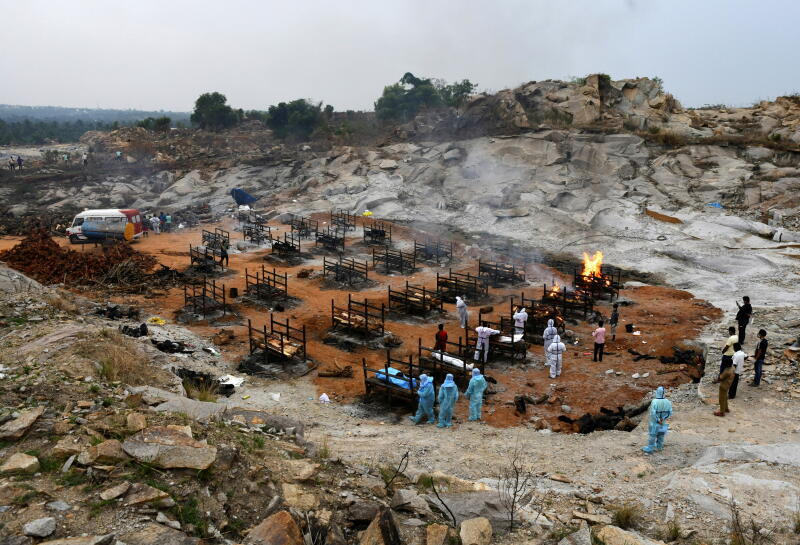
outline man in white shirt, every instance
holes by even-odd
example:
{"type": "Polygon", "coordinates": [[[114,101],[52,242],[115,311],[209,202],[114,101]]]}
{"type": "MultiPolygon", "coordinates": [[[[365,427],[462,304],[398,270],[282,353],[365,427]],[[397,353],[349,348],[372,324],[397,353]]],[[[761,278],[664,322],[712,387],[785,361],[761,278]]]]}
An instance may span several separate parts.
{"type": "Polygon", "coordinates": [[[732,357],[733,358],[734,378],[729,390],[728,399],[735,399],[740,376],[743,373],[745,360],[747,356],[738,342],[733,345],[735,351],[732,357]]]}
{"type": "Polygon", "coordinates": [[[526,323],[528,319],[528,315],[524,308],[525,307],[517,307],[516,311],[513,315],[515,330],[515,334],[524,334],[525,330],[526,323]]]}
{"type": "Polygon", "coordinates": [[[482,326],[477,327],[475,330],[478,336],[474,357],[475,361],[480,361],[481,355],[484,362],[488,362],[489,344],[489,338],[493,335],[499,334],[500,330],[495,330],[487,326],[487,322],[483,322],[482,326]]]}

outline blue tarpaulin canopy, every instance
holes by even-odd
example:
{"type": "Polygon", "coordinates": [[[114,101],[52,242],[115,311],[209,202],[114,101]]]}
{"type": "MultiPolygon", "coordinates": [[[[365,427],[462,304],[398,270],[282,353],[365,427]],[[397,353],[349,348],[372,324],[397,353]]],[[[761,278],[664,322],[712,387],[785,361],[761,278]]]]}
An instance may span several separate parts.
{"type": "Polygon", "coordinates": [[[245,205],[249,205],[257,201],[257,198],[253,197],[243,190],[238,188],[231,189],[231,195],[239,206],[245,205]]]}

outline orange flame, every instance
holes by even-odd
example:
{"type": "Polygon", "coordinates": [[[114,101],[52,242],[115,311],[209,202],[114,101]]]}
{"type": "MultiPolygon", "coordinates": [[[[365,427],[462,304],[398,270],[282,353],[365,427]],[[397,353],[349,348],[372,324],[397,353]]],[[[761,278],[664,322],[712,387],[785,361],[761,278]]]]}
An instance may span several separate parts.
{"type": "Polygon", "coordinates": [[[562,288],[561,287],[557,280],[554,280],[554,284],[553,285],[549,291],[548,295],[552,297],[556,297],[559,296],[562,288]]]}
{"type": "Polygon", "coordinates": [[[593,257],[590,258],[586,252],[583,252],[583,267],[582,276],[589,277],[602,277],[601,270],[603,259],[603,253],[600,251],[596,251],[593,257]]]}

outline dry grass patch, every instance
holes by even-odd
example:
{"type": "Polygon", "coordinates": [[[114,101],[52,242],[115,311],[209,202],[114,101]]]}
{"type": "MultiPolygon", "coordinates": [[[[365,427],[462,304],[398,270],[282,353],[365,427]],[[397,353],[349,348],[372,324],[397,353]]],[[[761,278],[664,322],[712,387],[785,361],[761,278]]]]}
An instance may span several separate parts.
{"type": "Polygon", "coordinates": [[[118,381],[131,385],[156,385],[164,380],[165,372],[157,367],[150,364],[149,359],[131,339],[112,329],[101,329],[94,338],[83,340],[76,345],[76,354],[92,361],[99,367],[99,376],[108,381],[118,381]]]}
{"type": "Polygon", "coordinates": [[[64,292],[61,293],[57,292],[49,293],[44,296],[44,301],[52,307],[60,311],[72,314],[77,313],[79,309],[78,306],[74,301],[71,295],[64,292]]]}

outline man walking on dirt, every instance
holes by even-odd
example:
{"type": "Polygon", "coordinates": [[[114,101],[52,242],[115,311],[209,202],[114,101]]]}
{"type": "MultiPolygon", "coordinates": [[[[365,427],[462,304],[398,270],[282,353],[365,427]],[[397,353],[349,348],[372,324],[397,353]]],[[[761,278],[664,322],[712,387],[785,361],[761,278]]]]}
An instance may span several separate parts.
{"type": "MultiPolygon", "coordinates": [[[[722,348],[722,356],[720,368],[720,376],[727,365],[731,365],[734,352],[735,354],[734,344],[738,343],[738,338],[735,327],[732,326],[728,328],[729,337],[727,339],[725,344],[722,348]]],[[[719,382],[719,378],[713,382],[719,382]]]]}
{"type": "Polygon", "coordinates": [[[444,328],[444,324],[439,324],[437,333],[435,335],[435,342],[434,349],[435,351],[446,352],[448,335],[444,328]]]}
{"type": "Polygon", "coordinates": [[[23,160],[21,156],[19,154],[17,157],[17,164],[18,170],[22,171],[21,170],[23,166],[23,160]]]}

